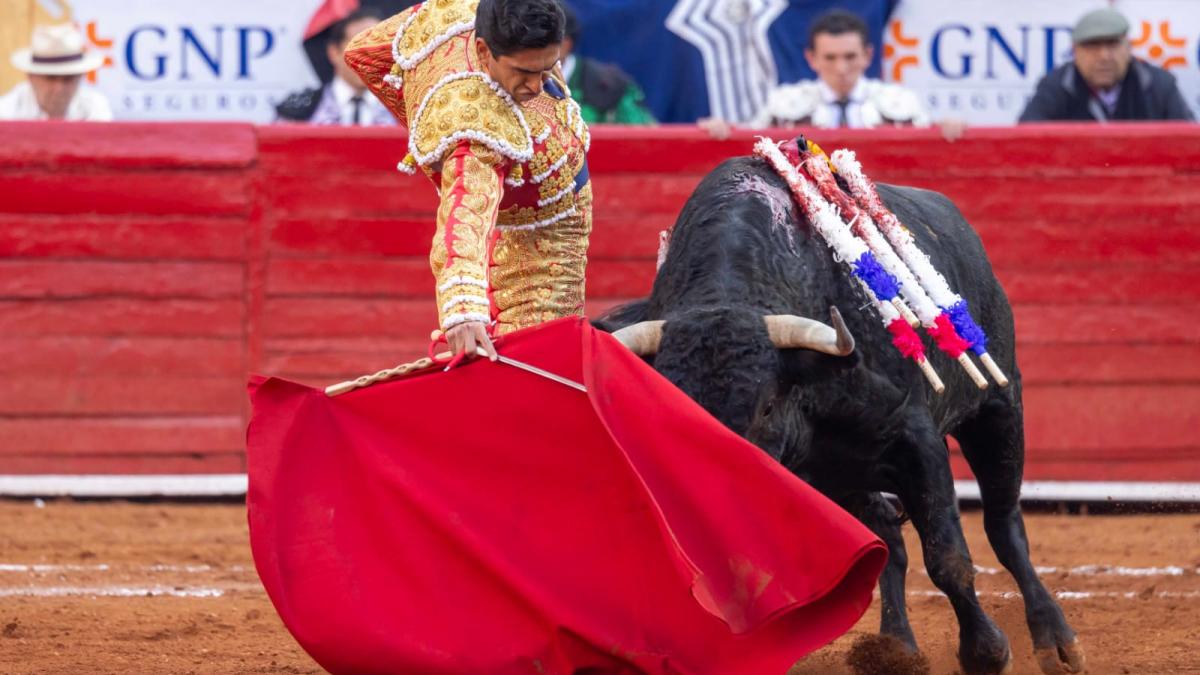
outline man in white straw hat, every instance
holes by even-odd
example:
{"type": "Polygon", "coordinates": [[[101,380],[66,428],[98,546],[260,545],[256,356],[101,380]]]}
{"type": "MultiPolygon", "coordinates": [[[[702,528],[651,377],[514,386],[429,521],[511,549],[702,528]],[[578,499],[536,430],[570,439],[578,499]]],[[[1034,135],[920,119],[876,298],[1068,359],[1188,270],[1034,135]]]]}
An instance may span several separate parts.
{"type": "Polygon", "coordinates": [[[98,92],[80,88],[82,76],[103,66],[103,56],[87,50],[83,34],[72,24],[34,27],[30,49],[16,50],[11,59],[13,66],[27,74],[27,81],[18,85],[0,99],[0,120],[47,120],[110,121],[113,117],[109,102],[98,92]]]}

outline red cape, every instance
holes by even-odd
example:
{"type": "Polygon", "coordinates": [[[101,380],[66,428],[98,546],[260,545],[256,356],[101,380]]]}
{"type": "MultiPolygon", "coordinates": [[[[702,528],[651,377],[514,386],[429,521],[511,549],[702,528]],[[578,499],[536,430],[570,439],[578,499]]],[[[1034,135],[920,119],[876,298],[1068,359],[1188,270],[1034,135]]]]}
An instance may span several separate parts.
{"type": "Polygon", "coordinates": [[[256,379],[250,384],[254,411],[248,432],[250,533],[257,572],[287,628],[320,664],[334,673],[569,673],[592,666],[601,672],[783,674],[794,662],[848,630],[867,608],[887,550],[864,526],[715,419],[612,338],[581,319],[566,319],[503,337],[501,353],[587,385],[588,394],[504,364],[477,361],[443,374],[440,370],[328,398],[321,391],[279,379],[256,379]]]}

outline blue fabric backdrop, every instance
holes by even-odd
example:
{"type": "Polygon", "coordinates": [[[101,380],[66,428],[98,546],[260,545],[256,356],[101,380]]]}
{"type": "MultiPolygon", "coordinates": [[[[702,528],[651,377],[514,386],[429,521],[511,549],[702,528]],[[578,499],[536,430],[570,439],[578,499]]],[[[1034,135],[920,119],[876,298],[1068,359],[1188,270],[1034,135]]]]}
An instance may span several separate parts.
{"type": "MultiPolygon", "coordinates": [[[[665,122],[690,122],[710,114],[704,62],[699,49],[667,28],[667,17],[679,0],[568,0],[579,20],[583,33],[577,51],[581,54],[619,65],[639,82],[645,93],[648,106],[659,120],[665,122]]],[[[790,0],[787,7],[771,25],[767,33],[780,81],[785,83],[814,77],[803,56],[810,21],[825,11],[837,7],[857,13],[867,22],[876,48],[874,61],[867,74],[878,78],[880,71],[881,37],[887,18],[898,0],[790,0]]],[[[722,9],[740,0],[699,0],[698,5],[722,9]]]]}

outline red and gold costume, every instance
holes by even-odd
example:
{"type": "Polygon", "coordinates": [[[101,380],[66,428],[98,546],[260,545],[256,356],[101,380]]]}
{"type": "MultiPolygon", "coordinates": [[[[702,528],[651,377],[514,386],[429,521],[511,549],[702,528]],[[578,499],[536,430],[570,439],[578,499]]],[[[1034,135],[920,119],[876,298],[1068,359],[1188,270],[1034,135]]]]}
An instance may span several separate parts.
{"type": "Polygon", "coordinates": [[[476,53],[474,23],[477,0],[430,0],[396,15],[353,38],[344,56],[371,90],[409,128],[409,152],[400,169],[421,169],[438,187],[441,201],[430,259],[437,283],[437,298],[443,330],[473,319],[492,323],[498,335],[583,311],[586,252],[591,226],[591,191],[586,162],[589,133],[559,71],[545,81],[541,95],[519,106],[483,69],[476,53]]]}

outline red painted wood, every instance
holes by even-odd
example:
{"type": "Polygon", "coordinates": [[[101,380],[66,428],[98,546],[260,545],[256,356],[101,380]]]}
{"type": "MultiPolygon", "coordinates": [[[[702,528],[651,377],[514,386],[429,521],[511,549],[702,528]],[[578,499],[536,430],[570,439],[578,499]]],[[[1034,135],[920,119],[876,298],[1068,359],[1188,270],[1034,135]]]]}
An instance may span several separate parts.
{"type": "Polygon", "coordinates": [[[101,377],[66,375],[27,375],[7,378],[4,387],[0,389],[0,416],[75,415],[177,415],[239,414],[245,382],[241,372],[217,378],[165,376],[137,377],[122,373],[101,377]]]}
{"type": "MultiPolygon", "coordinates": [[[[1194,179],[1187,175],[1155,175],[1135,179],[1107,174],[1099,176],[1073,175],[1049,179],[1038,176],[1021,175],[1015,176],[963,177],[957,173],[907,177],[906,184],[940,192],[952,200],[969,220],[1002,213],[1006,218],[1043,219],[1054,213],[1063,213],[1073,222],[1083,225],[1096,220],[1149,224],[1189,222],[1193,210],[1200,205],[1200,195],[1191,189],[1194,179]],[[1098,193],[1104,194],[1106,199],[1095,199],[1098,193]]],[[[596,175],[593,183],[598,207],[619,214],[650,213],[675,215],[703,177],[699,174],[624,174],[596,175]]],[[[920,223],[906,223],[916,228],[920,223]]]]}
{"type": "Polygon", "coordinates": [[[124,297],[175,298],[237,298],[243,292],[243,265],[236,263],[141,262],[102,262],[86,260],[19,260],[0,260],[0,298],[42,299],[91,298],[116,296],[124,297]]]}
{"type": "MultiPolygon", "coordinates": [[[[1182,302],[1200,302],[1200,285],[1193,284],[1197,274],[1194,268],[1139,265],[1126,267],[1111,266],[1102,268],[1046,269],[1022,267],[1002,267],[996,271],[1012,303],[1032,304],[1043,303],[1069,303],[1083,305],[1107,305],[1168,304],[1182,302]]],[[[588,295],[595,297],[620,297],[641,296],[649,293],[655,276],[655,257],[645,257],[629,260],[591,259],[588,268],[588,295]]],[[[342,279],[331,283],[340,286],[354,285],[353,281],[342,279]]],[[[422,298],[428,293],[418,293],[422,298]]]]}
{"type": "Polygon", "coordinates": [[[435,215],[432,203],[430,210],[423,216],[407,216],[400,218],[323,218],[307,219],[283,218],[274,224],[270,232],[269,248],[272,254],[315,257],[334,256],[407,256],[428,258],[430,246],[435,230],[435,215]]]}
{"type": "Polygon", "coordinates": [[[620,214],[636,214],[649,213],[676,216],[703,177],[699,174],[616,174],[598,175],[593,178],[594,204],[603,205],[595,209],[620,214]]]}
{"type": "MultiPolygon", "coordinates": [[[[169,472],[241,471],[246,406],[242,382],[248,370],[280,374],[318,386],[422,357],[436,317],[427,258],[437,197],[428,180],[393,170],[405,151],[404,130],[208,125],[106,125],[104,135],[78,125],[0,124],[0,392],[0,471],[169,472]]],[[[821,131],[810,134],[828,150],[852,146],[874,179],[935,189],[949,196],[975,225],[1015,305],[1029,428],[1028,479],[1200,480],[1200,450],[1194,438],[1200,397],[1200,326],[1185,319],[1200,310],[1199,128],[1185,125],[1041,126],[1009,129],[970,129],[964,139],[949,145],[933,130],[821,131]]],[[[590,162],[597,197],[588,276],[588,314],[595,316],[650,290],[658,239],[704,174],[726,158],[749,153],[754,131],[716,142],[688,127],[633,129],[596,127],[590,162]]]]}
{"type": "Polygon", "coordinates": [[[586,301],[585,308],[585,313],[587,317],[595,319],[600,317],[617,307],[638,299],[640,299],[635,297],[627,298],[591,298],[586,301]]]}
{"type": "Polygon", "coordinates": [[[231,218],[179,218],[133,215],[98,216],[89,214],[50,215],[40,216],[0,214],[0,256],[36,258],[105,258],[159,260],[220,260],[242,262],[246,255],[244,244],[245,224],[243,220],[231,218]]]}
{"type": "Polygon", "coordinates": [[[273,297],[338,295],[342,296],[397,297],[427,300],[433,296],[435,283],[428,258],[375,259],[323,257],[325,258],[277,259],[269,261],[266,268],[266,292],[273,297]]]}
{"type": "Polygon", "coordinates": [[[1086,267],[1114,265],[1200,265],[1200,228],[1196,228],[1194,215],[1189,217],[1187,222],[1173,224],[1147,219],[1138,214],[1112,221],[1081,220],[1068,213],[1056,212],[1036,219],[1010,219],[1004,214],[992,214],[973,220],[972,225],[980,234],[992,263],[997,266],[1016,265],[1067,266],[1086,267]]]}
{"type": "Polygon", "coordinates": [[[597,127],[593,132],[594,143],[589,158],[593,170],[600,173],[621,172],[705,173],[723,158],[747,153],[759,134],[782,140],[802,134],[819,143],[828,153],[843,147],[853,149],[870,177],[886,181],[889,175],[914,172],[937,173],[1049,173],[1058,170],[1125,170],[1138,173],[1192,170],[1200,161],[1200,135],[1185,123],[1144,125],[1122,125],[1121,129],[1097,131],[1095,126],[1070,124],[1043,124],[1009,128],[970,128],[963,139],[950,144],[934,129],[827,130],[802,128],[793,130],[738,130],[727,141],[715,141],[684,125],[649,128],[597,127]]]}
{"type": "Polygon", "coordinates": [[[273,351],[266,354],[263,366],[263,371],[310,384],[325,384],[348,379],[423,358],[427,353],[428,339],[411,338],[406,340],[391,340],[386,346],[356,351],[339,351],[333,350],[314,352],[273,351]]]}
{"type": "Polygon", "coordinates": [[[1020,345],[1018,352],[1018,361],[1025,385],[1095,383],[1164,385],[1200,382],[1200,343],[1184,344],[1145,343],[1141,344],[1036,344],[1020,345]]]}
{"type": "Polygon", "coordinates": [[[1019,347],[1024,344],[1049,343],[1081,344],[1200,343],[1200,324],[1187,319],[1200,310],[1200,304],[1184,303],[1176,305],[1130,305],[1116,306],[1060,304],[1014,305],[1014,312],[1019,347]]]}
{"type": "MultiPolygon", "coordinates": [[[[1200,464],[1195,458],[1200,452],[1200,446],[1191,449],[1188,457],[1181,459],[1143,458],[1135,457],[1107,458],[1103,461],[1088,459],[1076,461],[1060,461],[1032,452],[1027,455],[1023,477],[1027,481],[1106,481],[1119,482],[1134,481],[1157,482],[1200,482],[1200,464]]],[[[957,455],[952,455],[951,464],[955,479],[973,479],[965,459],[957,455]]]]}
{"type": "Polygon", "coordinates": [[[395,338],[401,337],[414,338],[427,337],[431,329],[437,327],[436,308],[431,300],[375,298],[371,299],[331,297],[306,297],[302,298],[271,298],[266,302],[263,318],[263,329],[265,337],[300,337],[377,335],[395,338]]]}
{"type": "Polygon", "coordinates": [[[1059,454],[1102,460],[1108,454],[1136,451],[1141,456],[1152,456],[1155,452],[1198,445],[1195,431],[1200,428],[1200,383],[1169,385],[1155,383],[1114,386],[1079,385],[1065,386],[1050,385],[1028,386],[1023,390],[1028,448],[1052,450],[1059,454]]]}
{"type": "Polygon", "coordinates": [[[1012,302],[1024,304],[1066,302],[1084,305],[1099,304],[1122,305],[1188,303],[1200,302],[1200,285],[1196,285],[1197,273],[1196,266],[1152,264],[1118,264],[1063,267],[1056,266],[1056,260],[1041,262],[1037,267],[1030,266],[998,267],[996,273],[1012,302]]]}
{"type": "Polygon", "coordinates": [[[264,197],[277,218],[298,218],[311,219],[363,217],[403,219],[415,215],[432,213],[437,208],[437,194],[431,182],[422,176],[407,176],[398,172],[372,172],[355,173],[291,174],[272,175],[263,187],[264,197]]]}
{"type": "Polygon", "coordinates": [[[243,332],[243,303],[239,300],[155,300],[118,298],[102,299],[59,300],[51,302],[0,301],[0,336],[117,336],[130,335],[197,337],[240,337],[243,332]]]}
{"type": "MultiPolygon", "coordinates": [[[[306,219],[284,218],[277,222],[271,230],[270,244],[272,252],[288,256],[427,257],[434,232],[434,212],[432,208],[422,215],[408,215],[397,218],[328,218],[306,219]]],[[[594,216],[593,231],[590,239],[589,258],[655,258],[657,251],[659,232],[674,225],[677,213],[639,213],[634,216],[596,212],[594,216]]]]}
{"type": "Polygon", "coordinates": [[[57,455],[50,459],[43,454],[7,456],[3,458],[2,470],[4,474],[26,475],[31,474],[126,474],[149,475],[227,474],[246,473],[244,451],[222,453],[172,454],[153,455],[141,454],[107,455],[85,454],[57,455]]]}
{"type": "Polygon", "coordinates": [[[0,180],[4,193],[0,209],[7,213],[50,214],[126,214],[219,216],[246,215],[253,197],[251,185],[244,171],[170,172],[143,173],[139,172],[87,173],[50,172],[13,170],[0,172],[0,180]]]}
{"type": "Polygon", "coordinates": [[[141,454],[221,453],[238,452],[244,450],[244,421],[240,415],[211,416],[73,417],[38,417],[0,418],[0,438],[6,439],[0,446],[0,457],[41,453],[50,458],[57,455],[100,454],[118,455],[141,454]]]}
{"type": "Polygon", "coordinates": [[[243,342],[240,336],[225,338],[126,336],[0,336],[0,377],[54,374],[62,376],[93,377],[108,376],[112,377],[241,375],[246,367],[243,342]]]}
{"type": "MultiPolygon", "coordinates": [[[[414,338],[407,338],[380,334],[359,333],[348,335],[323,335],[307,337],[272,336],[263,341],[265,350],[268,354],[283,354],[288,353],[317,355],[340,353],[359,353],[396,351],[405,345],[419,344],[423,353],[427,345],[428,333],[414,342],[414,338]]],[[[408,355],[400,352],[397,357],[403,358],[408,355]]]]}
{"type": "MultiPolygon", "coordinates": [[[[292,125],[274,125],[257,128],[260,165],[267,171],[274,174],[302,173],[319,174],[354,172],[375,173],[391,172],[398,180],[406,177],[395,168],[408,152],[406,132],[401,128],[364,127],[357,128],[292,125]]],[[[412,176],[413,181],[429,183],[423,176],[412,176]]]]}
{"type": "MultiPolygon", "coordinates": [[[[272,298],[337,296],[383,298],[401,298],[429,301],[433,294],[434,278],[427,259],[361,259],[322,258],[318,259],[281,259],[269,261],[267,268],[267,292],[272,298]]],[[[648,294],[655,275],[654,260],[618,260],[592,259],[587,265],[587,294],[592,298],[625,297],[648,294]]],[[[0,271],[0,289],[4,277],[0,271]]]]}
{"type": "Polygon", "coordinates": [[[656,274],[655,261],[650,259],[636,260],[608,260],[601,259],[589,261],[587,269],[587,284],[586,289],[588,297],[596,299],[632,297],[641,297],[649,294],[656,274]]]}
{"type": "Polygon", "coordinates": [[[657,258],[659,242],[659,233],[672,228],[677,218],[677,213],[641,213],[631,214],[609,213],[595,213],[592,232],[589,243],[589,259],[647,259],[653,261],[657,258]]]}
{"type": "MultiPolygon", "coordinates": [[[[1147,176],[1134,181],[1124,176],[1071,176],[1048,179],[1036,176],[991,177],[981,178],[951,174],[913,179],[907,182],[914,186],[938,191],[952,200],[962,213],[970,219],[980,218],[989,213],[1003,213],[1007,218],[1042,217],[1057,213],[1069,214],[1072,221],[1110,220],[1137,224],[1156,223],[1163,218],[1170,220],[1188,216],[1200,203],[1200,196],[1193,188],[1195,179],[1187,175],[1147,176]]],[[[914,228],[920,224],[906,223],[914,228]]]]}
{"type": "MultiPolygon", "coordinates": [[[[1143,218],[1138,214],[1112,222],[1083,219],[1060,211],[1032,218],[1010,219],[1004,210],[972,219],[971,224],[979,232],[991,261],[998,266],[1015,265],[1074,266],[1145,263],[1160,265],[1200,264],[1200,228],[1195,227],[1195,216],[1187,214],[1185,222],[1172,224],[1143,218]]],[[[591,257],[623,258],[632,257],[655,257],[658,233],[673,226],[677,213],[606,213],[596,212],[589,253],[591,257]]]]}
{"type": "Polygon", "coordinates": [[[136,123],[107,123],[101,132],[97,127],[66,122],[0,123],[0,167],[16,166],[21,167],[109,169],[186,169],[219,168],[244,169],[256,161],[257,141],[254,128],[247,124],[193,123],[154,124],[136,123]]]}

